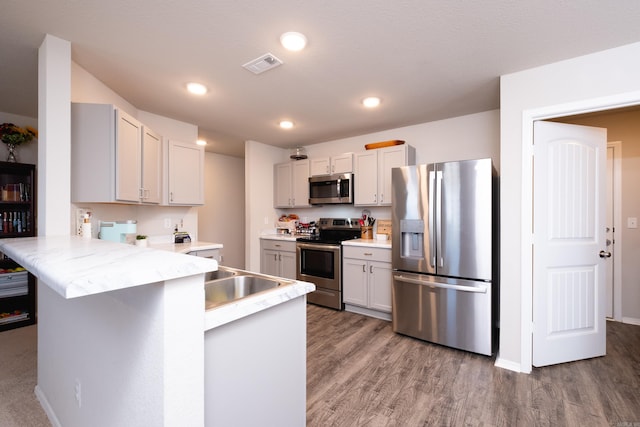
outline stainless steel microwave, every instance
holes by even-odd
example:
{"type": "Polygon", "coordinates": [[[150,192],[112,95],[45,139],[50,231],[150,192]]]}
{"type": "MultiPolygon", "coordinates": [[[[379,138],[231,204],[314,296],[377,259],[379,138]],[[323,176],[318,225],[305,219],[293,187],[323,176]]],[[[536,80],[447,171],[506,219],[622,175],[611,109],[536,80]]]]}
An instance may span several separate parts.
{"type": "Polygon", "coordinates": [[[309,178],[309,203],[313,205],[336,204],[353,204],[353,183],[354,177],[352,173],[344,173],[329,175],[313,176],[309,178]]]}

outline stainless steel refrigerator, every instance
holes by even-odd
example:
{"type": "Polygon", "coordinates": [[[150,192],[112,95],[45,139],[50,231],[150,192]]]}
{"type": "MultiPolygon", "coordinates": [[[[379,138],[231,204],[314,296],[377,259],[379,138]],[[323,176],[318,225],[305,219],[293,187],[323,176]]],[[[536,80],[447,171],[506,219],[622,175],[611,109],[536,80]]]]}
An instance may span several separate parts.
{"type": "Polygon", "coordinates": [[[393,266],[392,325],[395,332],[444,345],[486,355],[493,354],[497,334],[498,292],[496,280],[497,274],[497,177],[491,159],[482,159],[401,167],[392,169],[392,262],[393,266]]]}

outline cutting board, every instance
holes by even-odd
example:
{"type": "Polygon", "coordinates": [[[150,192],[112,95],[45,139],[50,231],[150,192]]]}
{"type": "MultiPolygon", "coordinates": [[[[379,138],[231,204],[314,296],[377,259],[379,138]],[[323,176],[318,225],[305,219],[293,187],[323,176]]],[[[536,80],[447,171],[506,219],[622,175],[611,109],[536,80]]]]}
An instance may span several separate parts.
{"type": "Polygon", "coordinates": [[[375,149],[392,146],[398,145],[402,145],[406,142],[402,140],[388,140],[390,141],[385,141],[367,144],[365,145],[365,149],[368,150],[375,149]]]}

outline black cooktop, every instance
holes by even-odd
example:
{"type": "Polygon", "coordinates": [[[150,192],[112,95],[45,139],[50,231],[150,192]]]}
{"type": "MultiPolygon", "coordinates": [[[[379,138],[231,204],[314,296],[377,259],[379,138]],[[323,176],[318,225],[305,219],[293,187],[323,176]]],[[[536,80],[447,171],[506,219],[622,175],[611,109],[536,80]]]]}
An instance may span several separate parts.
{"type": "Polygon", "coordinates": [[[343,241],[359,238],[361,236],[361,232],[359,222],[359,218],[321,218],[318,223],[318,234],[309,236],[299,237],[295,240],[310,243],[337,244],[341,243],[343,241]]]}

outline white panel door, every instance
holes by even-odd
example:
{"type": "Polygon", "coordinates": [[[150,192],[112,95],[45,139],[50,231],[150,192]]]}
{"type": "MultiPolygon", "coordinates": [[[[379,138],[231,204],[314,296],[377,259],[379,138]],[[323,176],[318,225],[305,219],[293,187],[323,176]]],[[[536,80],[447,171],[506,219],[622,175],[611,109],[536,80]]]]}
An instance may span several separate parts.
{"type": "Polygon", "coordinates": [[[117,110],[117,117],[116,158],[117,158],[116,169],[116,200],[121,201],[137,202],[140,200],[141,178],[141,153],[142,127],[140,123],[132,117],[122,111],[117,110]]]}
{"type": "Polygon", "coordinates": [[[161,192],[162,148],[162,137],[148,128],[144,127],[142,134],[142,201],[146,203],[153,203],[157,204],[161,202],[162,195],[161,192]]]}
{"type": "Polygon", "coordinates": [[[169,204],[184,205],[200,205],[204,203],[204,152],[203,148],[198,146],[194,143],[186,143],[170,140],[169,143],[169,159],[168,163],[169,183],[169,204]]]}
{"type": "Polygon", "coordinates": [[[606,254],[605,237],[606,129],[547,122],[534,122],[534,170],[533,291],[533,365],[538,367],[605,355],[606,350],[605,290],[606,254]]]}

